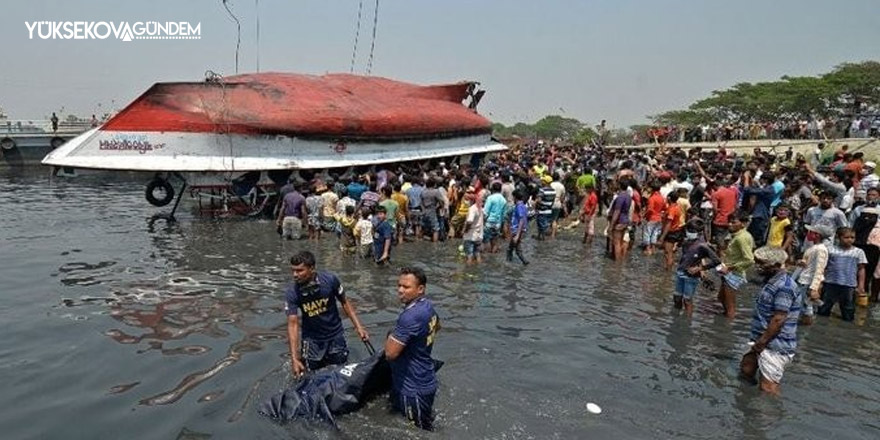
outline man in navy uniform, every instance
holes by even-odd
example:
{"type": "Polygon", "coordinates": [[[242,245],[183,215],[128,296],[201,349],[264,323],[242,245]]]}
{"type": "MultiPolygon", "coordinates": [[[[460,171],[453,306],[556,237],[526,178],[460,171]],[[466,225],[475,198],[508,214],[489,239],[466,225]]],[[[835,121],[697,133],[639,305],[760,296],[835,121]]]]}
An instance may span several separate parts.
{"type": "Polygon", "coordinates": [[[420,268],[406,267],[400,270],[397,292],[400,300],[404,307],[398,318],[395,327],[387,338],[384,349],[392,371],[392,387],[391,396],[393,409],[400,412],[418,427],[429,431],[433,431],[433,404],[437,387],[434,362],[431,356],[435,334],[440,329],[439,319],[430,300],[426,298],[425,293],[427,278],[420,268]]]}
{"type": "Polygon", "coordinates": [[[291,257],[290,262],[294,283],[288,286],[285,292],[286,300],[285,310],[288,317],[288,335],[291,354],[292,370],[295,377],[301,376],[307,370],[315,370],[328,365],[338,365],[347,362],[348,352],[337,302],[349,317],[359,337],[364,341],[369,340],[369,335],[359,320],[352,304],[347,299],[338,277],[330,272],[316,270],[315,256],[310,252],[304,251],[291,257]],[[300,326],[302,330],[302,347],[300,347],[300,326]]]}

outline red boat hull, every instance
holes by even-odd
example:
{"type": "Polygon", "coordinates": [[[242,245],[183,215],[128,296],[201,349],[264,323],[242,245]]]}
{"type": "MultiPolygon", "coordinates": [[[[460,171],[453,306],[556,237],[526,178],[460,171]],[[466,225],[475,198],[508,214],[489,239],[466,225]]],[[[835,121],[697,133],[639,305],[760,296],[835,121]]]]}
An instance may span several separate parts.
{"type": "Polygon", "coordinates": [[[491,132],[491,122],[462,104],[473,84],[468,82],[436,86],[420,86],[382,78],[340,74],[318,76],[282,73],[261,73],[228,77],[216,82],[178,83],[157,83],[103,126],[101,130],[121,132],[168,132],[262,134],[344,140],[349,139],[394,140],[486,134],[491,132]]]}

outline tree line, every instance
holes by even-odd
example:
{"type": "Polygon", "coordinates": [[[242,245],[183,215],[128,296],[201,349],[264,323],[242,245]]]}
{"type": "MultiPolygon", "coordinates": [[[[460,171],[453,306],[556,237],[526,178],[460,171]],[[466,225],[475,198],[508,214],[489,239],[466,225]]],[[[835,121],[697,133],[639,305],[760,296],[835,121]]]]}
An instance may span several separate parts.
{"type": "Polygon", "coordinates": [[[696,101],[686,109],[673,110],[648,117],[652,122],[659,125],[682,125],[691,126],[716,123],[741,123],[786,120],[808,120],[814,118],[845,118],[863,114],[880,112],[880,61],[865,61],[857,63],[845,63],[837,66],[830,72],[816,76],[784,76],[776,81],[750,83],[743,82],[726,89],[713,91],[709,97],[696,101]]]}
{"type": "MultiPolygon", "coordinates": [[[[815,118],[845,118],[863,114],[880,113],[880,61],[865,61],[857,63],[845,63],[837,66],[830,72],[816,76],[784,76],[776,81],[750,83],[743,82],[726,89],[712,91],[709,97],[697,101],[685,109],[672,110],[647,117],[655,125],[699,126],[704,124],[764,122],[771,121],[808,120],[815,118]]],[[[495,137],[504,139],[516,137],[527,139],[560,139],[577,144],[587,144],[598,139],[597,128],[576,119],[559,115],[548,115],[532,124],[521,122],[508,126],[501,123],[493,123],[493,133],[495,137]]],[[[632,133],[643,133],[650,128],[651,124],[642,124],[623,129],[609,130],[605,141],[609,143],[630,142],[632,133]]]]}

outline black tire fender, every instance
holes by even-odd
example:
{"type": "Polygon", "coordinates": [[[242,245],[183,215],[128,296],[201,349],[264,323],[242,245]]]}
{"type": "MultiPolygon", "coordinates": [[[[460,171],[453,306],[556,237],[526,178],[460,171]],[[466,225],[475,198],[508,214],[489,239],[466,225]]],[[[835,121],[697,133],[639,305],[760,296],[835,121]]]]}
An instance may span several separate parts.
{"type": "Polygon", "coordinates": [[[147,184],[145,194],[146,199],[150,204],[159,207],[167,206],[173,199],[175,195],[175,192],[172,186],[167,180],[157,177],[147,184]],[[155,196],[154,193],[157,188],[162,188],[164,191],[164,197],[160,199],[155,196]]]}

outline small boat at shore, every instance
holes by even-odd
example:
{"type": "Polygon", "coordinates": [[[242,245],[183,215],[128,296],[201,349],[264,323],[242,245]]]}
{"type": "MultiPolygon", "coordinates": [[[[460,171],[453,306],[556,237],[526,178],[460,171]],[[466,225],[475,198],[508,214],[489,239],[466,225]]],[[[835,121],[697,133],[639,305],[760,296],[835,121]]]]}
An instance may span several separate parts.
{"type": "Polygon", "coordinates": [[[285,182],[294,171],[339,169],[343,175],[346,168],[437,159],[465,161],[476,161],[486,154],[507,149],[491,137],[491,122],[475,111],[484,93],[475,82],[423,86],[377,77],[345,74],[309,75],[286,73],[257,73],[225,77],[209,74],[204,82],[157,83],[104,124],[79,136],[48,154],[41,163],[61,169],[93,169],[149,172],[155,174],[147,193],[149,201],[159,207],[169,203],[172,197],[149,197],[153,189],[169,190],[169,177],[179,177],[198,196],[202,189],[214,197],[220,192],[232,190],[233,183],[247,182],[251,189],[275,187],[285,182]]]}
{"type": "Polygon", "coordinates": [[[0,107],[0,164],[4,163],[10,166],[18,166],[38,163],[49,152],[88,130],[90,126],[90,121],[72,116],[58,121],[58,125],[53,128],[52,121],[36,119],[10,119],[0,107]]]}

